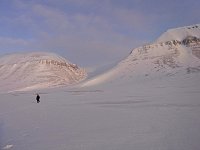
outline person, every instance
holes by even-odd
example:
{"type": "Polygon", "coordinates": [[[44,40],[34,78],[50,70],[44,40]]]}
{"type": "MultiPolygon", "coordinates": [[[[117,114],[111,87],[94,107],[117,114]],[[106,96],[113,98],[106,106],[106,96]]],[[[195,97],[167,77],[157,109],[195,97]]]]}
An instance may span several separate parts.
{"type": "Polygon", "coordinates": [[[41,102],[40,101],[40,97],[38,93],[36,97],[37,103],[41,102]]]}

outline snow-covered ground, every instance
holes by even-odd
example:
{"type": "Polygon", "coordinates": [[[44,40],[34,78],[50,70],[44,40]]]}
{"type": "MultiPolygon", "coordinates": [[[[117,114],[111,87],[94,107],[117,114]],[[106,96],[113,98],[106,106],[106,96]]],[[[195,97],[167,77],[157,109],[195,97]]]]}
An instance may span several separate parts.
{"type": "Polygon", "coordinates": [[[172,149],[181,150],[195,150],[199,149],[200,145],[199,141],[200,137],[200,98],[199,73],[181,78],[177,78],[171,77],[167,79],[162,79],[143,82],[135,84],[131,83],[123,84],[119,82],[93,87],[85,88],[63,88],[40,91],[41,101],[38,105],[35,99],[35,92],[20,92],[0,95],[0,147],[5,149],[11,147],[10,149],[21,150],[52,150],[56,149],[61,150],[100,150],[104,149],[125,150],[153,150],[157,149],[166,150],[172,149]]]}
{"type": "Polygon", "coordinates": [[[199,25],[171,30],[170,30],[159,38],[158,43],[153,43],[133,50],[127,58],[121,62],[111,70],[82,82],[75,86],[38,90],[37,88],[27,91],[16,91],[0,94],[0,149],[29,150],[133,150],[196,150],[200,148],[200,87],[200,36],[195,32],[200,31],[199,25]],[[41,102],[38,104],[35,99],[37,92],[41,97],[41,102]]]}

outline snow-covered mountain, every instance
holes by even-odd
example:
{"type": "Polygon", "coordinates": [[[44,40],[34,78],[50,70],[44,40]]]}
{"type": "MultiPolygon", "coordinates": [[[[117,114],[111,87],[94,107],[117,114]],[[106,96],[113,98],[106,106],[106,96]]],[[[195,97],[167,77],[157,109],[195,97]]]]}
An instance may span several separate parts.
{"type": "MultiPolygon", "coordinates": [[[[89,79],[81,84],[81,86],[90,86],[105,82],[120,81],[124,82],[124,80],[128,81],[138,81],[146,79],[155,79],[170,76],[191,74],[200,72],[200,24],[190,26],[172,29],[170,29],[161,35],[155,42],[133,49],[127,58],[118,63],[114,68],[104,73],[89,79]]],[[[87,74],[84,69],[79,68],[77,65],[72,64],[63,58],[52,53],[48,53],[34,52],[36,53],[16,54],[8,55],[0,58],[0,91],[17,90],[27,90],[57,86],[74,84],[79,82],[86,78],[87,74]]]]}
{"type": "Polygon", "coordinates": [[[26,90],[44,88],[51,87],[55,86],[68,85],[74,84],[86,78],[87,75],[84,69],[79,68],[77,65],[71,63],[65,59],[52,53],[36,52],[32,53],[27,53],[15,54],[7,55],[1,58],[0,59],[0,89],[1,91],[20,90],[26,90]]]}
{"type": "Polygon", "coordinates": [[[90,80],[85,82],[82,86],[88,86],[110,81],[114,79],[123,80],[121,79],[129,80],[131,79],[135,81],[142,79],[154,79],[159,77],[168,76],[181,75],[193,73],[200,72],[200,24],[184,27],[169,30],[163,34],[153,43],[146,45],[133,49],[128,57],[122,61],[115,67],[111,70],[90,80]]]}

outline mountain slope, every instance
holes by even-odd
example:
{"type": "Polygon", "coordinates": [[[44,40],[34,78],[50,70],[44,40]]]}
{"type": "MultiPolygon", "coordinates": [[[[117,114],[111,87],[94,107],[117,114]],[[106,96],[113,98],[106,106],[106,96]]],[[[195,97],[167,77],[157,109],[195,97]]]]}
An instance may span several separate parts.
{"type": "Polygon", "coordinates": [[[54,54],[50,53],[34,52],[36,53],[16,54],[8,55],[1,58],[0,59],[0,90],[2,91],[15,90],[25,90],[42,88],[53,87],[51,86],[69,85],[74,84],[86,78],[86,73],[85,71],[74,64],[72,64],[63,58],[54,54]]]}
{"type": "Polygon", "coordinates": [[[84,83],[82,86],[89,86],[98,84],[104,82],[115,80],[130,79],[135,80],[144,79],[148,79],[146,78],[152,79],[165,76],[172,76],[180,74],[187,74],[196,72],[200,72],[200,25],[191,26],[174,29],[169,30],[159,37],[154,43],[142,46],[138,48],[132,50],[132,51],[128,57],[122,61],[115,67],[111,70],[103,74],[84,83]]]}

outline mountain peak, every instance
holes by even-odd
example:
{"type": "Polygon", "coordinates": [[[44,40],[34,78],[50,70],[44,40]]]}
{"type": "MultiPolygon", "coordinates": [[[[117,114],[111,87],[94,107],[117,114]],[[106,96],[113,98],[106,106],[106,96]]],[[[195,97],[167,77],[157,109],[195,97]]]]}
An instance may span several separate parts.
{"type": "Polygon", "coordinates": [[[161,35],[156,41],[156,43],[164,42],[174,40],[182,41],[183,40],[187,37],[190,36],[194,36],[199,38],[200,36],[200,24],[195,24],[197,25],[194,25],[182,27],[171,29],[168,30],[161,35]]]}

